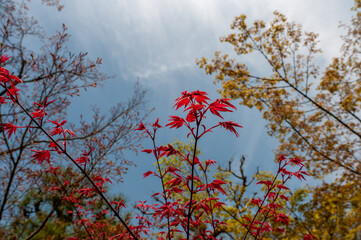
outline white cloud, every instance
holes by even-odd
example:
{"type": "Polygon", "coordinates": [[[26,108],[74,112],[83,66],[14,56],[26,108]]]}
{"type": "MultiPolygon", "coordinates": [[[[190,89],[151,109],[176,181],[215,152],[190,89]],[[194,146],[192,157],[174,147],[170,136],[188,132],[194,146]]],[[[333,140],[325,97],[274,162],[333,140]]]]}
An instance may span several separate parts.
{"type": "MultiPolygon", "coordinates": [[[[117,72],[133,74],[133,80],[138,76],[144,76],[148,77],[154,74],[166,73],[165,69],[171,71],[178,67],[186,67],[193,64],[195,59],[203,56],[212,57],[215,50],[231,51],[231,47],[226,44],[219,43],[219,37],[230,32],[229,27],[235,16],[244,13],[248,15],[249,20],[260,19],[270,20],[275,9],[285,14],[288,18],[304,25],[304,30],[313,31],[320,33],[320,45],[324,51],[325,59],[337,55],[341,44],[339,37],[340,31],[337,27],[339,21],[347,22],[351,14],[349,10],[353,1],[328,0],[315,1],[311,0],[222,0],[184,0],[180,1],[160,0],[109,0],[100,2],[96,0],[78,0],[76,1],[65,1],[65,9],[59,13],[55,12],[51,13],[57,21],[65,21],[69,26],[73,37],[72,42],[77,49],[91,52],[96,56],[103,56],[106,62],[117,67],[117,72]]],[[[36,15],[40,16],[45,24],[50,24],[48,13],[43,7],[36,15]]]]}

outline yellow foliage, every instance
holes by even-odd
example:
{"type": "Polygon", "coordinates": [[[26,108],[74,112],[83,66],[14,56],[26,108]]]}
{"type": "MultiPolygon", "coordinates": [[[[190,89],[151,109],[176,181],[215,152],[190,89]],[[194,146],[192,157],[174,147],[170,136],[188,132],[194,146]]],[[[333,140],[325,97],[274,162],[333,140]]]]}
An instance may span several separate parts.
{"type": "Polygon", "coordinates": [[[289,239],[297,238],[300,232],[308,232],[320,239],[343,239],[347,240],[356,239],[360,239],[361,235],[361,203],[359,200],[361,196],[360,187],[360,183],[346,183],[348,184],[332,183],[330,184],[324,183],[320,187],[316,187],[311,190],[298,192],[294,194],[290,202],[293,209],[299,217],[287,230],[289,239]],[[304,202],[309,194],[312,200],[304,202]]]}
{"type": "MultiPolygon", "coordinates": [[[[276,153],[303,158],[306,162],[306,166],[314,177],[322,179],[329,174],[333,174],[335,181],[325,187],[313,188],[309,194],[312,200],[296,211],[303,216],[301,220],[305,227],[298,227],[298,223],[294,222],[293,228],[304,233],[314,233],[321,239],[361,239],[361,220],[355,215],[361,216],[360,205],[352,202],[361,191],[359,183],[361,179],[361,67],[361,23],[360,0],[356,0],[354,8],[355,13],[350,24],[343,26],[348,33],[342,37],[344,43],[339,56],[332,59],[331,64],[322,70],[313,59],[322,51],[318,47],[317,34],[303,31],[301,25],[288,21],[286,16],[276,11],[273,19],[268,25],[259,19],[249,24],[245,15],[237,16],[231,26],[232,33],[221,38],[221,41],[231,44],[239,58],[230,60],[228,55],[216,51],[215,58],[210,61],[204,58],[197,62],[200,67],[205,69],[206,73],[215,75],[215,83],[221,83],[220,93],[224,97],[239,100],[240,104],[251,108],[255,107],[263,113],[263,118],[268,121],[269,135],[277,137],[280,143],[276,153]],[[249,67],[242,62],[250,52],[260,55],[272,70],[272,74],[259,68],[256,72],[251,72],[249,67]]],[[[295,233],[283,239],[299,239],[300,235],[295,233]]],[[[235,231],[234,227],[228,231],[235,231]]]]}

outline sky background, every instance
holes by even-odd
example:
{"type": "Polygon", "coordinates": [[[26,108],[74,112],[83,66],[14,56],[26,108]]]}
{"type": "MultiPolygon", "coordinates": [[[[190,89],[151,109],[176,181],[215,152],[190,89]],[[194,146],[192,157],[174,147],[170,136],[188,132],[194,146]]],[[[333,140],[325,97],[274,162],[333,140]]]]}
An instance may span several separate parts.
{"type": "MultiPolygon", "coordinates": [[[[37,18],[47,33],[51,35],[61,28],[62,22],[67,25],[71,36],[68,47],[72,52],[88,52],[91,59],[99,57],[103,59],[102,71],[110,75],[117,75],[114,79],[107,81],[102,88],[90,89],[80,97],[74,98],[70,110],[69,119],[77,120],[80,114],[86,115],[85,109],[95,104],[106,111],[113,105],[130,97],[134,83],[138,81],[148,92],[146,99],[148,108],[156,107],[148,119],[149,123],[159,117],[161,124],[166,125],[169,115],[176,113],[172,110],[173,102],[183,91],[206,90],[212,99],[220,97],[216,90],[221,86],[213,85],[213,77],[206,74],[196,66],[195,60],[203,57],[212,58],[216,50],[226,53],[232,53],[232,48],[224,43],[220,43],[219,38],[231,33],[230,25],[235,17],[245,13],[250,22],[257,19],[271,20],[273,11],[277,10],[286,15],[289,20],[302,24],[304,30],[319,33],[320,46],[323,52],[317,60],[322,66],[326,66],[333,56],[337,56],[342,43],[339,37],[342,32],[338,27],[340,21],[348,23],[350,19],[353,0],[188,0],[102,0],[64,0],[65,8],[59,12],[55,9],[43,6],[37,0],[30,3],[30,13],[37,18]]],[[[238,105],[238,109],[235,113],[226,115],[226,120],[232,120],[243,126],[239,131],[240,137],[236,138],[233,134],[220,129],[209,135],[199,145],[205,159],[209,158],[217,161],[221,166],[225,166],[231,157],[237,158],[246,155],[246,172],[251,176],[259,165],[261,170],[275,170],[273,148],[277,147],[277,140],[269,137],[260,113],[256,110],[248,109],[238,105]]],[[[138,166],[130,169],[123,184],[117,184],[114,191],[127,192],[129,201],[146,200],[154,191],[160,191],[161,184],[155,179],[142,179],[142,173],[156,169],[152,165],[155,159],[145,154],[127,153],[126,157],[138,166]]],[[[158,144],[165,144],[177,138],[185,140],[181,131],[164,130],[159,132],[158,144]]],[[[253,70],[261,75],[267,65],[253,56],[241,59],[253,70]]],[[[150,147],[149,139],[144,139],[144,147],[150,147]]]]}

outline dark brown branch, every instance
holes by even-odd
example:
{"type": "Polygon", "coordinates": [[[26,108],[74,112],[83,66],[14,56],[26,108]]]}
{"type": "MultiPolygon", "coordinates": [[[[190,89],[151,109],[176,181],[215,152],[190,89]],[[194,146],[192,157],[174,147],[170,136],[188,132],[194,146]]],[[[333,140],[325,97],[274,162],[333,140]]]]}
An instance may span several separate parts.
{"type": "Polygon", "coordinates": [[[327,155],[317,149],[317,147],[310,143],[307,138],[300,133],[292,123],[287,120],[285,120],[288,124],[302,139],[304,141],[309,145],[312,149],[313,150],[324,158],[347,170],[358,175],[361,175],[361,172],[359,172],[355,170],[350,167],[343,164],[338,161],[335,160],[331,158],[327,155]]]}
{"type": "Polygon", "coordinates": [[[344,122],[338,117],[335,114],[321,106],[321,105],[317,103],[311,98],[306,94],[302,92],[299,88],[295,87],[290,81],[288,81],[287,77],[283,77],[279,71],[277,69],[272,63],[268,57],[259,47],[251,36],[249,34],[249,37],[252,41],[257,47],[257,49],[264,57],[278,75],[282,81],[283,81],[287,84],[298,93],[318,108],[329,115],[346,128],[361,139],[361,134],[357,132],[344,122]]]}
{"type": "Polygon", "coordinates": [[[57,208],[57,204],[55,204],[55,205],[52,210],[51,210],[47,216],[43,221],[41,225],[32,233],[25,239],[28,240],[29,240],[36,236],[45,226],[47,222],[50,218],[56,209],[57,208]]]}

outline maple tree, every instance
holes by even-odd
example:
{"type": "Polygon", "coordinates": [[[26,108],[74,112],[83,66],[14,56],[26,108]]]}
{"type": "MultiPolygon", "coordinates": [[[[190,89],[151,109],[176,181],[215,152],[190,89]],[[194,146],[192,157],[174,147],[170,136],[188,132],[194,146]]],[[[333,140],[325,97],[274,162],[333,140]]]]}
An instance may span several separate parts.
{"type": "Polygon", "coordinates": [[[220,39],[221,41],[231,44],[237,57],[233,59],[227,54],[216,52],[215,57],[210,61],[205,58],[196,61],[207,74],[215,74],[215,82],[220,82],[222,86],[221,92],[223,97],[240,100],[241,105],[257,108],[268,122],[268,133],[279,140],[278,153],[304,158],[306,165],[314,177],[321,179],[332,173],[334,182],[325,182],[322,187],[314,187],[308,194],[313,199],[309,203],[302,202],[298,212],[294,209],[294,214],[298,213],[300,218],[293,228],[300,230],[303,222],[303,229],[313,233],[320,239],[329,239],[323,234],[326,228],[336,236],[351,239],[356,234],[360,234],[358,218],[352,214],[360,214],[360,206],[345,195],[355,196],[355,192],[349,193],[350,185],[359,191],[361,179],[361,161],[359,152],[361,140],[360,96],[361,92],[360,75],[360,57],[361,1],[357,0],[352,10],[354,14],[350,24],[342,24],[347,33],[342,37],[343,45],[339,56],[332,59],[325,69],[321,70],[314,58],[322,51],[318,48],[317,34],[303,31],[301,25],[288,21],[286,16],[276,11],[273,20],[268,23],[258,19],[249,25],[245,15],[237,16],[231,26],[234,32],[220,39]],[[243,58],[252,54],[259,56],[269,68],[262,72],[258,69],[254,72],[243,62],[243,58]],[[340,214],[336,214],[333,224],[321,217],[315,218],[310,212],[320,216],[333,210],[326,206],[328,201],[340,203],[343,209],[340,214]]]}
{"type": "Polygon", "coordinates": [[[231,108],[236,109],[227,99],[217,99],[211,103],[206,92],[197,90],[192,92],[182,91],[182,96],[176,99],[176,110],[183,107],[187,114],[185,118],[177,116],[170,116],[169,122],[166,126],[177,129],[183,127],[187,128],[189,132],[187,136],[194,138],[194,145],[191,152],[183,154],[171,145],[157,147],[155,141],[156,133],[158,129],[163,127],[159,123],[159,119],[152,125],[153,131],[149,131],[142,122],[137,129],[146,132],[153,142],[153,149],[146,149],[142,151],[148,153],[153,153],[157,162],[157,172],[149,171],[143,175],[146,177],[152,175],[160,178],[162,186],[162,193],[155,193],[153,197],[160,195],[163,200],[160,205],[152,205],[151,207],[154,211],[153,216],[161,221],[166,217],[167,223],[166,239],[170,239],[174,238],[174,234],[180,232],[184,231],[185,239],[217,239],[217,230],[223,223],[214,218],[214,211],[225,203],[220,202],[218,198],[212,197],[211,192],[218,191],[225,194],[222,185],[227,183],[219,179],[211,180],[207,174],[209,167],[216,162],[212,160],[200,161],[197,155],[197,149],[199,140],[206,134],[212,132],[213,128],[222,127],[229,131],[233,132],[237,137],[239,136],[235,128],[242,126],[232,121],[223,121],[211,127],[207,127],[204,121],[206,115],[210,113],[222,119],[221,112],[232,112],[231,108]],[[160,164],[162,156],[171,156],[178,155],[181,161],[185,162],[189,169],[183,172],[178,168],[174,166],[168,166],[163,170],[160,164]],[[175,194],[181,194],[186,197],[186,201],[182,201],[179,197],[175,197],[175,194]],[[195,196],[203,193],[208,193],[198,200],[195,196]],[[196,173],[197,169],[202,172],[202,176],[196,173]],[[167,174],[171,179],[167,181],[167,174]],[[207,216],[206,220],[201,217],[207,216]]]}
{"type": "MultiPolygon", "coordinates": [[[[19,100],[24,105],[24,109],[32,114],[33,119],[45,123],[52,124],[55,128],[51,135],[57,140],[63,139],[64,133],[67,146],[84,146],[77,148],[68,147],[66,151],[77,156],[85,152],[79,160],[87,160],[86,172],[93,177],[105,175],[110,178],[121,181],[123,176],[131,162],[124,159],[123,151],[134,150],[140,140],[140,134],[133,131],[134,127],[146,115],[144,109],[144,92],[139,86],[135,87],[133,96],[127,101],[118,104],[111,108],[108,114],[104,114],[97,108],[93,108],[93,116],[89,119],[81,118],[80,122],[75,124],[58,121],[65,115],[73,97],[79,96],[81,90],[100,85],[110,78],[99,70],[101,59],[89,60],[86,53],[73,53],[67,49],[67,42],[70,37],[67,32],[67,28],[64,24],[61,30],[48,38],[35,19],[28,15],[27,3],[8,0],[0,0],[0,50],[2,69],[1,80],[5,81],[7,75],[12,76],[13,84],[8,90],[16,96],[19,87],[25,90],[19,100]],[[29,38],[45,44],[39,49],[33,50],[26,42],[29,38]],[[76,127],[74,132],[65,129],[76,127]],[[51,116],[52,123],[46,121],[51,116]],[[5,57],[5,53],[12,56],[9,58],[5,57]]],[[[66,163],[64,155],[57,157],[53,167],[59,168],[57,177],[49,176],[53,173],[45,172],[41,164],[55,160],[50,150],[43,150],[51,146],[54,151],[58,151],[51,141],[42,134],[39,128],[26,128],[34,123],[22,110],[11,104],[7,104],[10,100],[5,88],[1,88],[0,93],[0,182],[0,235],[10,238],[16,238],[21,234],[31,234],[31,230],[42,229],[46,223],[62,219],[62,212],[57,210],[62,208],[66,209],[68,204],[61,200],[66,194],[70,195],[82,188],[89,186],[88,182],[70,165],[66,163]],[[31,204],[25,204],[27,198],[31,197],[38,198],[40,193],[59,184],[59,180],[69,182],[65,186],[67,190],[54,199],[54,194],[43,194],[42,200],[31,204]],[[55,215],[48,207],[48,203],[53,204],[55,215]],[[12,231],[8,231],[10,226],[16,226],[12,231]],[[38,220],[32,222],[39,215],[38,220]]],[[[57,0],[47,0],[42,2],[61,10],[63,6],[57,0]]]]}

